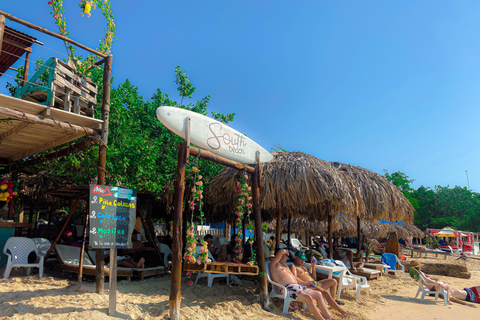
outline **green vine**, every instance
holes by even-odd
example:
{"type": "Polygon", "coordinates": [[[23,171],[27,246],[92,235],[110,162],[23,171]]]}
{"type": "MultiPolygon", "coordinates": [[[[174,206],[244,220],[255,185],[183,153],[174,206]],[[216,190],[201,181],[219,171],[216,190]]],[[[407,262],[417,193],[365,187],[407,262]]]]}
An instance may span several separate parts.
{"type": "MultiPolygon", "coordinates": [[[[86,13],[89,18],[91,14],[90,10],[99,8],[107,22],[107,28],[105,28],[106,33],[104,38],[100,42],[99,46],[96,50],[105,54],[109,54],[112,46],[116,28],[114,21],[114,17],[109,0],[93,0],[89,1],[85,0],[80,0],[79,6],[82,10],[81,16],[86,13]]],[[[81,56],[75,54],[76,48],[72,45],[68,43],[65,43],[66,48],[69,53],[69,58],[76,64],[77,72],[81,75],[88,75],[91,69],[100,58],[93,54],[89,55],[84,61],[81,56]]],[[[69,37],[69,33],[64,15],[65,10],[64,9],[62,0],[51,0],[47,2],[52,8],[51,13],[59,29],[59,33],[65,37],[69,37]]]]}

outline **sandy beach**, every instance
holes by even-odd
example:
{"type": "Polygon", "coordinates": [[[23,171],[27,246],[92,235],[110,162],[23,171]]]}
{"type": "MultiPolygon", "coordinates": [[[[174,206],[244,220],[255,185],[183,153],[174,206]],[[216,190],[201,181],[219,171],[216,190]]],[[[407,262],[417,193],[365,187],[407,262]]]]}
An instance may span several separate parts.
{"type": "MultiPolygon", "coordinates": [[[[6,280],[2,278],[0,282],[0,319],[108,319],[112,318],[133,319],[169,319],[168,307],[170,276],[159,276],[141,281],[135,280],[130,282],[119,279],[117,286],[117,314],[114,318],[107,315],[108,301],[108,282],[105,283],[105,295],[94,294],[95,288],[94,277],[86,278],[80,285],[74,276],[56,271],[46,271],[45,277],[39,280],[37,275],[25,276],[25,269],[13,270],[10,279],[6,280]]],[[[423,304],[414,298],[418,286],[407,273],[405,280],[400,276],[383,276],[376,280],[369,281],[371,288],[369,299],[363,291],[360,300],[355,300],[353,291],[343,293],[342,298],[348,311],[354,312],[355,316],[343,317],[332,310],[332,314],[339,319],[370,319],[374,320],[393,319],[450,319],[461,315],[462,319],[478,319],[480,315],[480,308],[473,308],[456,304],[444,307],[441,300],[435,301],[434,297],[427,297],[423,304]]],[[[237,320],[258,319],[315,319],[308,311],[299,310],[288,315],[282,315],[283,301],[272,300],[270,313],[261,309],[257,301],[257,293],[258,287],[253,281],[243,280],[243,286],[231,288],[216,281],[212,288],[208,288],[204,278],[196,285],[188,286],[186,277],[182,284],[182,318],[188,320],[233,319],[237,320]]],[[[456,288],[461,288],[480,284],[480,261],[471,259],[469,262],[457,261],[452,257],[448,257],[448,263],[457,264],[467,264],[472,274],[471,280],[448,277],[439,277],[456,288]]],[[[434,261],[431,257],[422,261],[434,261]]]]}

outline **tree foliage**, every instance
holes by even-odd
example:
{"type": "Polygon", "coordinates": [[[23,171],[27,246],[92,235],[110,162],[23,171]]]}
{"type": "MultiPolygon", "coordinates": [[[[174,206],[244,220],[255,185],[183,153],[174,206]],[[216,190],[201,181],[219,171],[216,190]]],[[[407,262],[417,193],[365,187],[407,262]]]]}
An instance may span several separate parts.
{"type": "MultiPolygon", "coordinates": [[[[111,89],[110,114],[106,174],[106,183],[144,191],[150,191],[158,195],[175,177],[177,158],[177,145],[183,140],[163,126],[156,118],[156,108],[160,106],[175,106],[208,116],[207,108],[210,99],[209,95],[193,102],[182,104],[184,98],[190,99],[196,90],[185,73],[179,66],[175,71],[175,80],[182,102],[177,102],[170,99],[168,94],[157,89],[149,101],[144,100],[137,87],[128,80],[111,89]]],[[[98,148],[95,147],[64,158],[55,160],[38,168],[60,175],[69,177],[81,184],[93,182],[97,174],[98,148]]],[[[198,166],[207,185],[209,178],[218,173],[222,166],[211,162],[190,157],[190,161],[187,165],[187,177],[192,176],[192,166],[198,161],[198,166]]],[[[102,70],[95,70],[92,74],[92,80],[97,83],[100,90],[97,101],[102,102],[102,70]]],[[[212,117],[225,123],[234,120],[234,113],[226,114],[212,113],[212,117]]],[[[100,105],[96,110],[96,117],[100,118],[100,105]]]]}
{"type": "Polygon", "coordinates": [[[461,230],[479,232],[480,230],[480,194],[472,191],[465,187],[456,186],[453,188],[438,186],[433,190],[431,188],[422,186],[415,190],[409,186],[415,180],[409,180],[408,176],[401,172],[397,172],[390,174],[384,170],[388,180],[397,186],[401,188],[403,193],[415,208],[414,224],[422,229],[429,228],[434,228],[438,229],[446,227],[450,227],[461,230]]]}

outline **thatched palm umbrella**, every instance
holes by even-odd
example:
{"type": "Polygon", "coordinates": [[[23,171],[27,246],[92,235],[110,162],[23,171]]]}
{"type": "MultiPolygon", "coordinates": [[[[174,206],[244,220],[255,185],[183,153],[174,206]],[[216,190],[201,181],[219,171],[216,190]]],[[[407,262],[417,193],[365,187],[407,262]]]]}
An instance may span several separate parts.
{"type": "MultiPolygon", "coordinates": [[[[324,220],[335,212],[345,212],[355,216],[365,211],[365,207],[360,193],[353,180],[335,168],[331,163],[319,159],[311,155],[299,152],[274,152],[272,160],[264,164],[262,171],[260,195],[260,204],[263,211],[271,220],[289,216],[314,220],[324,220]]],[[[234,210],[235,202],[237,195],[237,182],[240,174],[237,170],[226,168],[211,180],[210,187],[206,190],[207,218],[214,220],[225,219],[222,210],[234,210]]],[[[277,246],[279,241],[278,233],[281,229],[277,228],[277,246]]]]}
{"type": "Polygon", "coordinates": [[[357,215],[358,240],[359,249],[361,245],[360,236],[360,220],[374,220],[385,219],[393,221],[405,221],[411,223],[413,220],[414,209],[410,202],[404,196],[400,189],[391,183],[383,176],[370,170],[355,166],[345,164],[338,162],[332,162],[332,165],[352,178],[360,189],[365,206],[365,211],[357,215]]]}

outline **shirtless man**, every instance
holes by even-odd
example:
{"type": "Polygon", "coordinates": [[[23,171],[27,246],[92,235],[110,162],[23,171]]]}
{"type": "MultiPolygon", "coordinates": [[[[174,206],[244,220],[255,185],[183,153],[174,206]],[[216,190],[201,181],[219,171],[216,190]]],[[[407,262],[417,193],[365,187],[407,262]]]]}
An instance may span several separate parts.
{"type": "Polygon", "coordinates": [[[349,269],[354,272],[357,270],[362,271],[364,264],[363,260],[364,259],[360,258],[360,254],[363,258],[363,252],[359,251],[355,256],[351,250],[347,250],[343,253],[342,254],[338,248],[335,245],[333,249],[334,257],[337,260],[341,260],[345,265],[349,269]]]}
{"type": "Polygon", "coordinates": [[[316,280],[316,273],[315,269],[316,260],[313,260],[309,271],[303,264],[306,259],[303,251],[300,250],[295,253],[295,259],[294,264],[290,265],[291,270],[293,275],[298,279],[309,283],[313,283],[314,287],[312,289],[320,291],[322,293],[328,304],[343,315],[351,315],[351,314],[342,309],[338,304],[332,297],[336,297],[337,282],[334,278],[329,279],[325,279],[318,282],[316,280]],[[330,292],[327,290],[330,289],[330,292]]]}
{"type": "Polygon", "coordinates": [[[432,291],[438,291],[440,287],[447,292],[447,302],[450,306],[452,301],[464,305],[476,308],[475,304],[467,303],[468,302],[480,303],[480,295],[479,297],[480,286],[468,288],[461,289],[457,289],[450,287],[450,285],[445,283],[437,278],[433,278],[429,276],[421,270],[422,265],[418,260],[413,260],[410,262],[410,266],[416,268],[423,277],[428,280],[431,285],[427,284],[423,281],[422,281],[424,285],[432,291]]]}
{"type": "Polygon", "coordinates": [[[286,264],[288,253],[287,249],[276,249],[276,253],[270,264],[270,273],[274,282],[275,281],[287,288],[281,290],[287,290],[287,296],[291,297],[298,301],[306,303],[310,312],[314,315],[317,320],[324,320],[324,319],[318,308],[320,308],[322,312],[326,317],[327,320],[335,320],[329,312],[324,302],[322,294],[318,291],[309,289],[313,287],[313,283],[309,283],[296,278],[286,264]],[[314,304],[314,299],[317,303],[318,307],[314,304]]]}

